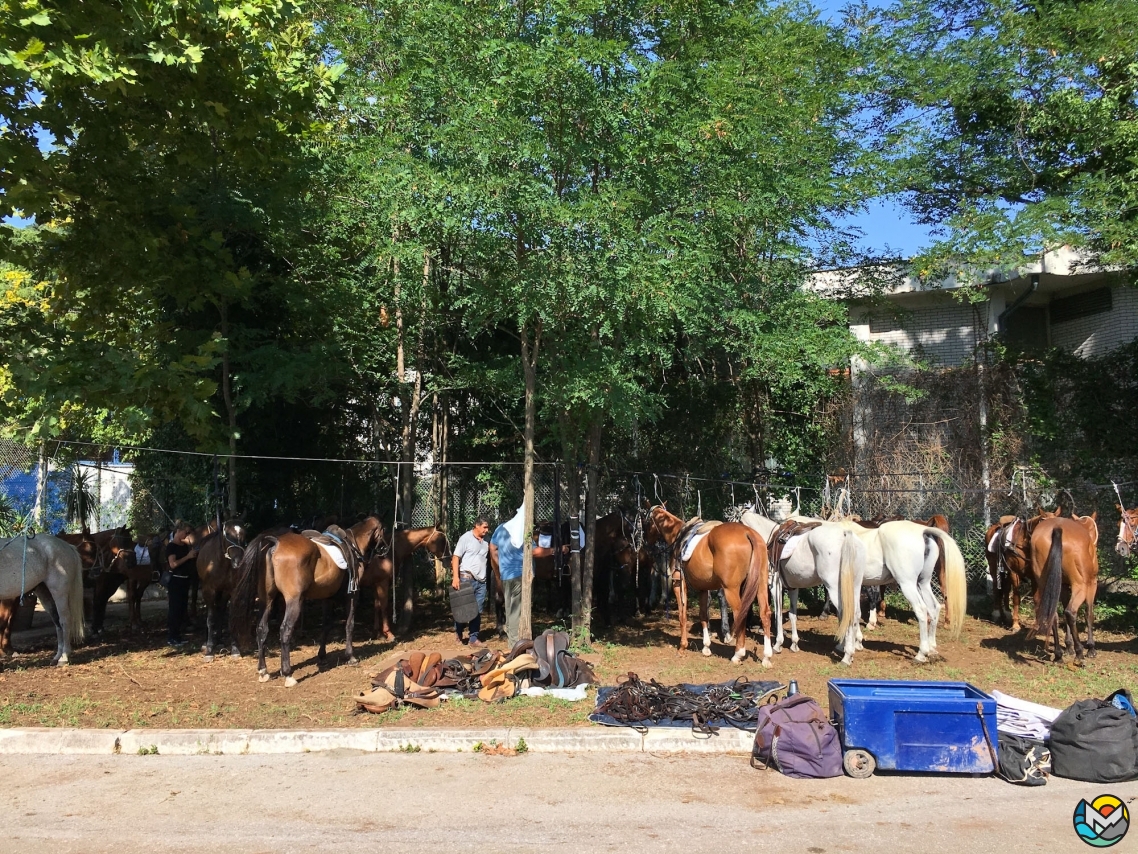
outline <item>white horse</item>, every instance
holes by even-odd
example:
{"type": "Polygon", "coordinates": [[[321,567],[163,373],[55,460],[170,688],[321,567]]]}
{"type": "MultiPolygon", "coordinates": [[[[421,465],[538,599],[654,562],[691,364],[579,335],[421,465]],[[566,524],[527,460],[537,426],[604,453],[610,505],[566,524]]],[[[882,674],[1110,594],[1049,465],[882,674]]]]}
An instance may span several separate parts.
{"type": "Polygon", "coordinates": [[[964,560],[957,545],[950,535],[936,528],[922,526],[909,521],[886,522],[876,529],[864,528],[851,521],[837,523],[854,533],[866,545],[867,557],[864,585],[871,586],[896,583],[913,608],[920,630],[919,648],[915,658],[919,663],[937,655],[936,631],[940,606],[932,590],[931,582],[939,554],[942,549],[945,557],[944,596],[950,612],[951,622],[948,628],[953,639],[958,638],[963,625],[967,596],[967,582],[964,560]]]}
{"type": "MultiPolygon", "coordinates": [[[[790,609],[791,652],[798,652],[797,610],[799,589],[823,585],[838,611],[839,618],[836,636],[844,665],[851,665],[855,649],[860,649],[860,593],[866,566],[866,549],[858,537],[839,524],[825,522],[803,534],[791,553],[771,570],[771,594],[776,616],[777,636],[773,651],[781,653],[784,640],[782,620],[782,591],[784,586],[789,589],[790,609]]],[[[750,511],[742,513],[741,522],[760,533],[768,543],[780,524],[750,511]]]]}
{"type": "Polygon", "coordinates": [[[0,599],[13,599],[34,591],[55,624],[57,635],[57,651],[52,662],[63,666],[69,664],[73,644],[84,641],[82,567],[79,554],[75,547],[50,535],[41,534],[0,540],[0,599]]]}

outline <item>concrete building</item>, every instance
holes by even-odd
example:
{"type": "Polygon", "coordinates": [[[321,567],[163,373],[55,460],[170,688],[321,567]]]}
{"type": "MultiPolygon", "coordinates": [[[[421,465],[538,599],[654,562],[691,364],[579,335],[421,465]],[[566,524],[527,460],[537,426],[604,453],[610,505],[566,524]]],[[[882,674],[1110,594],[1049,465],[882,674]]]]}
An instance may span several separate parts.
{"type": "MultiPolygon", "coordinates": [[[[996,272],[987,275],[988,282],[972,295],[972,301],[962,298],[960,281],[923,282],[914,277],[898,277],[884,287],[885,307],[851,301],[850,327],[860,340],[895,346],[934,365],[954,368],[970,360],[980,342],[999,333],[1007,342],[1027,351],[1041,351],[1054,346],[1084,357],[1100,356],[1138,338],[1138,289],[1129,286],[1123,273],[1090,266],[1078,253],[1066,248],[1046,253],[1042,259],[1009,275],[996,272]]],[[[827,271],[815,275],[813,285],[819,292],[857,294],[859,271],[827,271]]]]}

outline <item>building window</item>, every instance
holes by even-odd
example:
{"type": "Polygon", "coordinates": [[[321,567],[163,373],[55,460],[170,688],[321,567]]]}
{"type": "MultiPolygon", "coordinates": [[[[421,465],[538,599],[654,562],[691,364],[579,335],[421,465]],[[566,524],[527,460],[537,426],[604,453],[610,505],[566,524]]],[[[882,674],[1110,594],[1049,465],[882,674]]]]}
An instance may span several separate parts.
{"type": "Polygon", "coordinates": [[[1068,297],[1053,299],[1050,305],[1050,317],[1052,325],[1098,314],[1112,311],[1112,288],[1104,287],[1092,291],[1068,297]]]}

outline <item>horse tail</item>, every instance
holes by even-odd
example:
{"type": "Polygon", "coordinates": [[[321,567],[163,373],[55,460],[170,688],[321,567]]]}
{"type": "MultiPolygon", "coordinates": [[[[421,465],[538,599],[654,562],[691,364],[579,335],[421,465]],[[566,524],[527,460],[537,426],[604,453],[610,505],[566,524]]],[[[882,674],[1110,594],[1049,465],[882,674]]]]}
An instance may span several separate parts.
{"type": "Polygon", "coordinates": [[[844,641],[855,619],[860,619],[860,603],[855,594],[855,576],[857,553],[854,533],[845,530],[839,560],[839,594],[841,598],[839,605],[839,619],[835,637],[840,641],[844,641]]]}
{"type": "Polygon", "coordinates": [[[1053,528],[1050,548],[1043,568],[1043,589],[1037,621],[1036,636],[1042,636],[1046,642],[1047,635],[1051,630],[1053,621],[1057,620],[1057,608],[1059,603],[1063,577],[1063,542],[1062,529],[1058,524],[1053,528]]]}
{"type": "Polygon", "coordinates": [[[84,642],[85,638],[84,609],[84,598],[82,572],[82,562],[77,550],[71,546],[67,546],[63,560],[67,583],[67,596],[70,618],[68,627],[71,644],[79,644],[84,642]]]}
{"type": "Polygon", "coordinates": [[[951,621],[948,627],[952,638],[958,640],[963,626],[967,602],[967,579],[965,562],[958,546],[952,536],[937,528],[925,527],[925,536],[935,538],[938,542],[945,570],[943,595],[950,614],[951,621]]]}
{"type": "MultiPolygon", "coordinates": [[[[279,541],[277,537],[262,534],[253,540],[245,550],[238,568],[239,575],[230,598],[230,634],[245,646],[251,642],[255,604],[258,590],[258,579],[271,563],[271,558],[279,541]]],[[[264,607],[268,608],[270,603],[266,602],[264,607]]]]}
{"type": "Polygon", "coordinates": [[[748,528],[746,532],[752,551],[747,574],[741,589],[740,609],[739,613],[744,633],[746,630],[746,623],[747,617],[761,590],[765,590],[767,585],[769,560],[764,540],[758,533],[748,528]]]}

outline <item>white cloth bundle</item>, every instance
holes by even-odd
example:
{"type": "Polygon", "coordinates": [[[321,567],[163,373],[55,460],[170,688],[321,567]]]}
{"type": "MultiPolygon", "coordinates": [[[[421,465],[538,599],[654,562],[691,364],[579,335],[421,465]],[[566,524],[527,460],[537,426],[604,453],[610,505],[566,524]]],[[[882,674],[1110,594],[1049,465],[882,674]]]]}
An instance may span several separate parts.
{"type": "Polygon", "coordinates": [[[997,731],[1028,738],[1049,742],[1051,726],[1055,719],[1061,714],[1062,710],[1034,703],[1005,694],[995,689],[990,693],[997,703],[997,731]]]}

